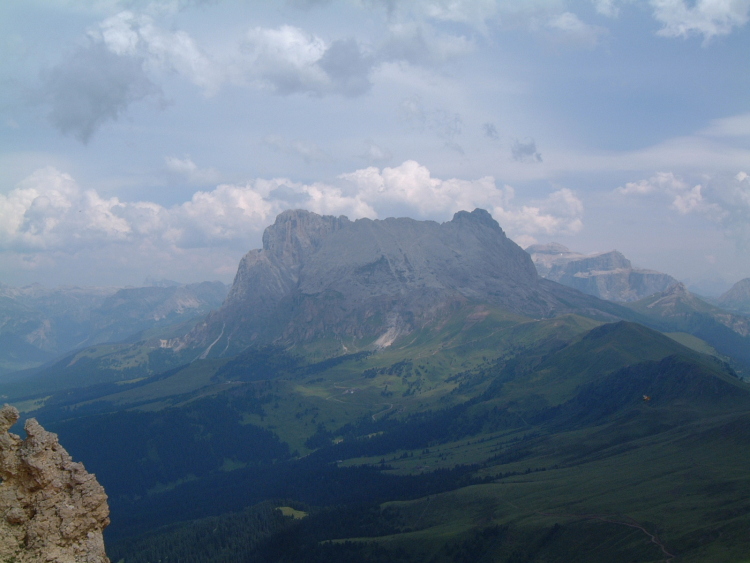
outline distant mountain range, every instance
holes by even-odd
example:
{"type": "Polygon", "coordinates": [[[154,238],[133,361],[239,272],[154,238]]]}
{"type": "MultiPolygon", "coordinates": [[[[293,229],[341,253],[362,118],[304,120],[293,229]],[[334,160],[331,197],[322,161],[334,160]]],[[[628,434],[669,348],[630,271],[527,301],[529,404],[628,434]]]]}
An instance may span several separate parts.
{"type": "Polygon", "coordinates": [[[540,276],[576,289],[584,293],[615,302],[628,302],[635,301],[664,290],[678,282],[672,276],[651,270],[634,268],[629,260],[616,250],[592,255],[585,255],[571,251],[565,246],[555,243],[541,245],[532,245],[525,250],[530,254],[540,276]]]}
{"type": "MultiPolygon", "coordinates": [[[[129,338],[130,342],[69,354],[38,375],[40,389],[58,389],[62,380],[76,385],[143,377],[197,358],[231,357],[251,346],[277,345],[321,358],[382,349],[439,328],[458,313],[479,305],[501,310],[515,318],[552,318],[572,313],[600,321],[631,320],[671,334],[690,347],[732,360],[738,373],[750,373],[750,336],[746,329],[748,319],[700,300],[668,275],[635,269],[617,251],[585,257],[557,245],[531,248],[531,256],[510,240],[486,210],[458,213],[447,223],[398,219],[349,221],[346,217],[323,216],[303,210],[286,211],[264,232],[262,249],[252,250],[241,260],[235,280],[223,304],[224,288],[220,283],[126,289],[98,297],[68,334],[77,336],[76,343],[113,342],[129,338]],[[543,273],[568,272],[559,279],[583,284],[589,289],[619,290],[630,299],[646,292],[650,297],[617,304],[538,276],[537,268],[543,273]],[[649,293],[670,283],[662,292],[649,293]],[[679,307],[665,307],[674,301],[679,307]]],[[[19,366],[20,352],[26,351],[36,365],[51,357],[50,349],[29,343],[42,325],[53,338],[57,324],[17,300],[5,304],[25,313],[7,316],[16,333],[6,329],[6,357],[19,366]]],[[[72,299],[61,290],[55,300],[72,299]]],[[[50,348],[57,353],[65,347],[50,348]]]]}
{"type": "Polygon", "coordinates": [[[33,367],[71,350],[103,342],[113,342],[132,337],[146,330],[188,320],[221,305],[228,289],[222,282],[204,282],[180,286],[131,288],[65,287],[49,289],[37,284],[20,288],[0,284],[0,373],[33,367]]]}

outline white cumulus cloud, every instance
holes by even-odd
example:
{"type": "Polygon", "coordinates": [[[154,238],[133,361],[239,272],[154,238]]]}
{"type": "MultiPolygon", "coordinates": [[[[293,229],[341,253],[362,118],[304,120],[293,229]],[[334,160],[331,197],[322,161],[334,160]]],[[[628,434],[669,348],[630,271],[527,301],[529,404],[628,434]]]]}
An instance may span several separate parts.
{"type": "Polygon", "coordinates": [[[657,34],[667,37],[687,37],[693,35],[702,35],[706,42],[717,36],[726,35],[732,32],[734,28],[743,26],[748,22],[750,10],[750,0],[696,0],[690,3],[683,0],[651,0],[655,18],[664,26],[657,34]]]}
{"type": "Polygon", "coordinates": [[[701,184],[690,183],[671,173],[661,172],[647,179],[629,183],[614,190],[621,195],[664,198],[671,202],[668,206],[682,215],[699,214],[723,229],[726,235],[743,248],[750,246],[750,176],[744,170],[733,175],[721,174],[703,175],[701,184]]]}
{"type": "Polygon", "coordinates": [[[703,186],[699,184],[692,186],[671,172],[658,172],[649,178],[627,183],[615,190],[617,193],[628,196],[632,195],[665,194],[672,199],[671,207],[683,215],[707,207],[702,192],[703,186]]]}
{"type": "Polygon", "coordinates": [[[488,209],[510,236],[544,234],[561,234],[577,232],[582,228],[583,204],[570,189],[559,190],[542,200],[519,206],[515,201],[515,190],[510,186],[498,187],[494,178],[489,176],[475,180],[453,179],[441,180],[432,176],[427,168],[414,161],[407,161],[397,167],[380,169],[371,167],[340,176],[350,184],[350,190],[375,210],[380,217],[399,212],[411,216],[423,218],[448,218],[458,210],[469,210],[479,207],[488,209]]]}
{"type": "Polygon", "coordinates": [[[593,48],[599,43],[601,37],[606,34],[606,29],[601,27],[585,23],[575,14],[571,12],[564,12],[554,16],[547,23],[548,28],[558,33],[561,38],[573,43],[586,47],[593,48]]]}
{"type": "MultiPolygon", "coordinates": [[[[333,183],[301,183],[282,178],[258,179],[242,184],[221,184],[211,190],[196,192],[189,201],[169,207],[146,201],[127,202],[115,197],[102,197],[95,189],[84,189],[69,175],[50,167],[38,170],[5,195],[0,195],[0,248],[13,252],[36,253],[54,251],[72,254],[113,244],[136,252],[140,247],[174,256],[189,249],[232,247],[246,250],[278,213],[289,208],[304,208],[321,214],[346,215],[354,219],[364,217],[377,218],[399,214],[440,220],[449,219],[455,211],[487,208],[511,235],[557,234],[580,231],[583,207],[576,195],[568,189],[558,190],[545,199],[521,205],[515,204],[515,190],[509,186],[497,186],[492,176],[474,180],[434,178],[427,168],[414,161],[407,161],[399,166],[382,168],[370,167],[342,175],[333,183]]],[[[172,159],[172,166],[192,172],[191,160],[172,159]]]]}
{"type": "Polygon", "coordinates": [[[176,72],[203,89],[207,95],[214,95],[226,79],[225,71],[205,53],[199,47],[195,41],[189,34],[182,30],[168,31],[157,26],[151,17],[144,15],[138,15],[129,11],[124,11],[104,21],[97,27],[88,33],[95,41],[101,41],[113,53],[119,56],[141,56],[147,67],[153,70],[166,70],[176,72]]]}
{"type": "Polygon", "coordinates": [[[7,249],[26,251],[67,248],[72,251],[84,246],[104,244],[108,242],[125,240],[132,233],[128,222],[115,213],[120,204],[117,198],[104,199],[94,190],[82,190],[70,175],[59,172],[53,168],[45,168],[36,171],[7,195],[0,195],[0,244],[7,249]]]}
{"type": "Polygon", "coordinates": [[[389,37],[381,48],[379,55],[386,60],[401,60],[420,65],[429,65],[446,61],[470,53],[475,47],[474,41],[466,36],[447,33],[443,32],[426,22],[408,21],[404,22],[394,22],[389,27],[389,37]]]}
{"type": "Polygon", "coordinates": [[[370,88],[369,74],[373,65],[373,59],[352,39],[335,41],[328,43],[321,38],[294,26],[284,25],[274,29],[257,27],[249,30],[240,49],[241,55],[238,61],[240,80],[245,80],[257,87],[266,88],[281,94],[304,92],[321,95],[335,93],[351,96],[361,95],[370,88]]]}
{"type": "Polygon", "coordinates": [[[649,178],[627,183],[623,186],[617,188],[615,192],[625,195],[643,195],[656,192],[678,193],[683,192],[689,188],[688,184],[674,175],[674,173],[659,172],[649,178]]]}
{"type": "Polygon", "coordinates": [[[164,158],[166,166],[169,172],[185,179],[191,184],[209,184],[218,182],[221,176],[219,172],[212,168],[199,168],[192,159],[188,156],[182,159],[176,157],[168,156],[164,158]]]}
{"type": "Polygon", "coordinates": [[[619,13],[619,8],[617,4],[616,0],[592,0],[595,8],[598,13],[608,17],[616,17],[619,13]]]}

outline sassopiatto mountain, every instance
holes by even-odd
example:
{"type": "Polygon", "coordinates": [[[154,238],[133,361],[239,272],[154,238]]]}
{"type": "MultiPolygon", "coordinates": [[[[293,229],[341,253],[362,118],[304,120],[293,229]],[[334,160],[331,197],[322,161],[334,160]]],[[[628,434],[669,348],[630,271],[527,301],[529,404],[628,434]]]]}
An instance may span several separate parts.
{"type": "Polygon", "coordinates": [[[541,245],[532,245],[525,250],[530,254],[540,276],[555,281],[583,292],[604,299],[619,302],[632,302],[666,290],[678,281],[671,276],[657,271],[633,267],[632,263],[621,253],[615,250],[591,255],[586,255],[571,251],[565,246],[555,243],[541,245]]]}
{"type": "Polygon", "coordinates": [[[204,357],[233,354],[249,345],[267,342],[290,344],[327,339],[343,351],[372,346],[376,348],[390,345],[395,339],[446,316],[451,311],[471,303],[484,303],[531,318],[544,318],[572,312],[610,320],[633,314],[539,277],[529,255],[505,235],[498,223],[484,209],[457,212],[451,221],[441,223],[403,218],[349,220],[345,217],[322,216],[303,210],[284,211],[263,234],[263,248],[250,251],[242,260],[228,298],[220,310],[209,317],[175,347],[202,347],[204,357]]]}

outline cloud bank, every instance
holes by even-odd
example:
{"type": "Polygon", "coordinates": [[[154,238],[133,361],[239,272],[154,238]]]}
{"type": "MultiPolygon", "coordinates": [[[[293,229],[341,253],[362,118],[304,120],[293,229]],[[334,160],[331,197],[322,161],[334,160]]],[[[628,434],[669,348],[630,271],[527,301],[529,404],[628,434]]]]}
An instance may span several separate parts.
{"type": "Polygon", "coordinates": [[[688,37],[692,35],[703,35],[705,43],[717,36],[727,35],[732,32],[734,28],[743,26],[748,22],[750,10],[750,0],[698,0],[689,3],[684,0],[651,0],[654,18],[664,25],[658,34],[665,37],[688,37]]]}
{"type": "MultiPolygon", "coordinates": [[[[541,234],[550,235],[576,232],[582,228],[583,204],[569,189],[558,190],[542,200],[519,205],[515,201],[515,190],[509,186],[498,186],[492,176],[471,180],[433,178],[428,169],[414,161],[406,161],[398,167],[382,168],[370,167],[343,174],[332,183],[305,184],[282,178],[253,180],[244,184],[222,184],[209,191],[197,191],[189,201],[169,207],[146,201],[126,202],[116,197],[106,198],[93,189],[84,189],[69,175],[51,167],[38,170],[24,180],[6,195],[0,195],[0,249],[13,253],[28,254],[62,253],[68,255],[111,247],[130,249],[125,254],[136,260],[139,252],[157,251],[175,258],[186,250],[228,247],[246,251],[259,242],[261,232],[285,208],[304,208],[321,214],[346,215],[353,219],[365,217],[374,218],[403,214],[426,219],[447,220],[456,211],[481,207],[488,209],[510,235],[528,238],[541,234]]],[[[171,159],[173,166],[193,172],[190,160],[171,159]]]]}
{"type": "Polygon", "coordinates": [[[736,242],[740,248],[750,248],[750,176],[743,170],[733,176],[722,175],[712,176],[705,176],[701,184],[692,184],[671,172],[659,172],[649,178],[625,184],[614,191],[618,194],[630,197],[637,197],[666,198],[670,201],[669,207],[680,215],[699,214],[724,229],[725,234],[736,242]]]}

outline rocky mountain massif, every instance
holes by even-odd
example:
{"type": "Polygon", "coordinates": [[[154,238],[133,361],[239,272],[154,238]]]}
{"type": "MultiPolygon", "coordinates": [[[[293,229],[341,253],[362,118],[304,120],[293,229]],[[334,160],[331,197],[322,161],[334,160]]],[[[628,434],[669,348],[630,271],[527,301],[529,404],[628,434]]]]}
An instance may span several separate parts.
{"type": "Polygon", "coordinates": [[[37,284],[20,288],[0,284],[0,374],[36,366],[70,350],[103,342],[119,341],[146,330],[188,320],[220,306],[226,295],[227,287],[219,282],[204,282],[194,284],[163,287],[118,288],[64,288],[48,289],[37,284]]]}
{"type": "Polygon", "coordinates": [[[532,245],[525,250],[530,254],[540,276],[576,289],[584,293],[615,302],[628,302],[635,301],[664,290],[676,283],[676,279],[666,274],[650,270],[634,268],[629,260],[616,250],[592,255],[585,255],[570,251],[567,247],[556,243],[541,245],[532,245]]]}
{"type": "Polygon", "coordinates": [[[297,343],[328,338],[342,351],[368,346],[382,347],[468,303],[487,303],[507,311],[536,318],[550,317],[575,310],[611,319],[628,312],[539,278],[529,255],[509,239],[488,212],[478,208],[472,212],[460,211],[447,223],[399,218],[351,221],[345,217],[322,216],[303,210],[284,211],[264,233],[262,249],[250,251],[242,260],[228,298],[220,310],[212,314],[176,347],[204,347],[203,356],[230,355],[249,345],[266,342],[297,343]]]}
{"type": "Polygon", "coordinates": [[[19,418],[18,410],[7,405],[0,410],[0,512],[0,561],[21,563],[110,563],[105,552],[102,531],[109,523],[109,511],[106,494],[94,475],[87,473],[82,464],[73,462],[54,434],[45,431],[35,419],[28,419],[25,424],[26,441],[7,431],[19,418]]]}
{"type": "Polygon", "coordinates": [[[717,304],[721,307],[733,311],[745,314],[750,314],[750,278],[746,278],[736,283],[733,287],[719,297],[717,304]]]}

